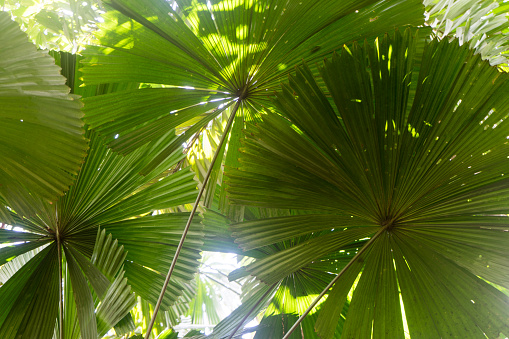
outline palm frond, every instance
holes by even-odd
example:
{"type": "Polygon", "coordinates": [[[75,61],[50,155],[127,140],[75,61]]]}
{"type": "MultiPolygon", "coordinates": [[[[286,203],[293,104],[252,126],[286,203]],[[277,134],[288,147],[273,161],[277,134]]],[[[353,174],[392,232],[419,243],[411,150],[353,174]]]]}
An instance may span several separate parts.
{"type": "Polygon", "coordinates": [[[434,30],[436,35],[442,38],[456,38],[460,44],[467,44],[485,59],[489,60],[491,65],[507,66],[508,60],[506,55],[509,48],[508,23],[507,13],[509,8],[503,1],[492,1],[464,0],[460,1],[426,0],[424,4],[426,8],[427,16],[427,21],[434,30]]]}
{"type": "MultiPolygon", "coordinates": [[[[77,330],[84,337],[89,338],[104,334],[113,326],[123,319],[130,323],[125,317],[136,301],[133,292],[144,295],[148,290],[160,288],[159,280],[163,279],[160,273],[168,268],[171,257],[166,250],[178,241],[182,228],[178,223],[188,215],[151,215],[155,210],[187,204],[195,200],[197,192],[193,173],[186,168],[174,173],[168,170],[184,159],[180,148],[163,158],[156,167],[143,176],[138,173],[167,145],[167,139],[174,139],[174,132],[170,132],[124,157],[109,150],[95,133],[88,131],[87,136],[90,140],[90,149],[85,162],[76,177],[75,183],[57,203],[52,204],[38,198],[31,208],[36,212],[33,216],[24,218],[10,211],[15,227],[20,227],[24,232],[0,229],[0,242],[12,245],[0,248],[0,264],[47,244],[53,249],[62,243],[66,260],[61,263],[63,267],[66,262],[64,293],[69,298],[65,303],[65,317],[63,332],[73,336],[77,330]],[[136,279],[136,273],[148,274],[153,278],[147,283],[136,279]],[[73,321],[72,317],[78,317],[79,323],[73,321]],[[139,268],[141,272],[135,271],[132,266],[139,268]],[[119,269],[124,264],[125,272],[119,269]],[[106,236],[105,230],[113,235],[106,236]],[[96,327],[96,313],[99,320],[96,327]],[[99,226],[103,231],[98,234],[99,226]]],[[[30,332],[30,337],[49,338],[53,337],[58,310],[58,274],[54,277],[38,277],[46,280],[42,283],[28,283],[20,273],[29,270],[39,272],[39,267],[45,267],[52,274],[58,271],[59,258],[55,256],[56,249],[38,261],[45,249],[20,268],[0,289],[0,293],[10,293],[12,284],[19,284],[20,288],[26,288],[26,300],[21,298],[20,290],[14,291],[5,301],[6,307],[1,309],[0,326],[5,326],[5,336],[0,335],[7,338],[21,331],[35,331],[39,321],[46,321],[38,332],[30,332]],[[46,310],[41,309],[40,301],[35,301],[35,296],[48,303],[46,310]],[[49,292],[42,297],[38,297],[45,287],[49,292]],[[31,313],[31,307],[38,312],[31,313]],[[52,292],[56,286],[57,293],[52,292]]],[[[171,284],[172,294],[167,298],[165,306],[169,308],[182,292],[183,284],[192,279],[197,268],[202,235],[199,219],[193,225],[190,235],[190,240],[183,252],[183,258],[176,269],[181,279],[171,284]]],[[[115,91],[120,88],[129,88],[129,84],[114,86],[99,85],[93,88],[81,88],[78,79],[73,89],[75,93],[86,95],[115,91]]],[[[68,59],[64,54],[59,60],[69,66],[76,65],[76,57],[68,59]]],[[[74,72],[75,67],[65,67],[67,71],[74,72]]]]}
{"type": "Polygon", "coordinates": [[[244,299],[242,304],[216,326],[211,336],[213,338],[228,338],[237,333],[240,334],[239,329],[251,321],[266,305],[270,299],[271,295],[275,290],[277,286],[276,285],[270,286],[264,284],[260,284],[252,294],[244,299]]]}
{"type": "Polygon", "coordinates": [[[2,33],[0,37],[0,66],[3,75],[0,81],[0,104],[2,108],[0,117],[4,131],[0,137],[1,147],[0,195],[5,203],[21,215],[35,215],[32,203],[38,199],[33,196],[39,196],[48,201],[54,201],[68,189],[81,165],[87,149],[80,109],[82,105],[75,97],[69,95],[69,90],[65,85],[65,78],[60,75],[59,68],[51,57],[42,51],[38,51],[7,13],[0,12],[0,29],[2,33]]]}
{"type": "Polygon", "coordinates": [[[6,282],[0,289],[0,301],[2,305],[0,312],[0,337],[8,339],[25,336],[36,338],[52,338],[58,311],[58,271],[57,248],[54,244],[47,247],[31,259],[6,282]]]}
{"type": "MultiPolygon", "coordinates": [[[[229,172],[230,199],[237,203],[268,207],[304,209],[320,212],[316,228],[330,215],[330,232],[308,241],[318,244],[306,253],[299,243],[256,261],[243,269],[271,284],[331,254],[345,249],[383,230],[369,248],[353,262],[336,284],[322,308],[316,326],[319,336],[333,337],[347,293],[355,287],[342,332],[342,337],[404,337],[403,306],[410,335],[422,336],[497,337],[508,332],[507,325],[509,298],[482,279],[504,286],[508,283],[503,273],[508,268],[502,243],[507,244],[507,208],[503,203],[509,194],[507,176],[507,97],[508,79],[466,47],[459,46],[457,42],[430,41],[420,56],[416,54],[416,38],[407,30],[378,40],[374,47],[353,45],[325,60],[319,71],[332,100],[327,99],[306,66],[299,67],[277,95],[276,103],[287,118],[264,115],[263,122],[249,127],[242,152],[240,169],[229,172]],[[414,95],[409,95],[410,82],[418,82],[414,95]],[[412,64],[416,57],[420,59],[417,70],[412,64]],[[344,235],[346,241],[333,244],[344,235]],[[344,221],[338,226],[338,218],[344,221]]],[[[239,233],[239,242],[251,248],[262,246],[257,237],[245,238],[239,233]]],[[[250,223],[263,231],[270,220],[250,223]]],[[[274,218],[274,225],[285,225],[285,218],[274,218]]],[[[304,223],[300,234],[315,230],[304,223]]],[[[296,217],[289,217],[286,222],[291,226],[296,217]]],[[[243,224],[234,226],[242,230],[243,224]]]]}
{"type": "Polygon", "coordinates": [[[400,1],[391,4],[375,0],[333,2],[313,1],[294,3],[279,1],[265,1],[255,4],[249,2],[225,1],[216,3],[177,1],[172,3],[156,0],[142,4],[135,1],[122,1],[114,0],[106,3],[112,10],[106,13],[103,31],[98,37],[98,47],[87,48],[83,71],[87,85],[116,82],[133,82],[150,84],[149,87],[86,99],[85,108],[88,123],[102,134],[116,151],[128,152],[160,136],[166,131],[180,124],[193,124],[193,133],[197,132],[222,111],[219,107],[225,106],[237,97],[241,97],[246,118],[259,116],[263,104],[272,105],[265,97],[303,57],[314,62],[330,51],[349,41],[378,36],[394,25],[419,24],[423,23],[422,4],[418,2],[400,1]],[[211,116],[197,123],[193,119],[204,114],[211,116]]]}
{"type": "Polygon", "coordinates": [[[45,247],[40,247],[33,250],[17,256],[16,257],[0,267],[0,285],[4,284],[8,280],[23,266],[32,258],[45,247]]]}

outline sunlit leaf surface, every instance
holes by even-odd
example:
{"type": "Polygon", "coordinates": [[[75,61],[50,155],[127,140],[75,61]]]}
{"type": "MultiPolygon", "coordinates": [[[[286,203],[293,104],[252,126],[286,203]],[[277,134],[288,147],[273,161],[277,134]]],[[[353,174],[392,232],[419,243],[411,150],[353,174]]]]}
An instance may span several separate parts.
{"type": "MultiPolygon", "coordinates": [[[[248,125],[239,168],[228,173],[229,195],[233,202],[261,207],[303,209],[316,214],[284,217],[240,223],[232,226],[238,243],[244,248],[265,250],[267,245],[308,233],[315,235],[304,243],[298,242],[245,266],[243,270],[272,285],[290,275],[331,260],[337,262],[342,252],[350,252],[350,258],[362,245],[361,240],[382,232],[336,283],[321,310],[315,328],[320,336],[332,339],[348,295],[354,286],[341,338],[384,337],[403,338],[406,325],[412,337],[444,337],[495,338],[509,334],[509,298],[484,280],[509,287],[507,252],[509,237],[506,201],[509,197],[509,182],[507,175],[509,153],[507,120],[509,79],[467,48],[458,46],[458,42],[432,41],[420,53],[413,35],[407,30],[378,40],[374,46],[355,44],[327,58],[320,68],[320,74],[331,96],[330,101],[316,83],[308,67],[301,65],[277,94],[276,104],[287,118],[265,115],[262,122],[248,125]]],[[[337,266],[321,266],[331,273],[343,267],[348,260],[337,266]]]]}
{"type": "Polygon", "coordinates": [[[74,97],[69,95],[69,88],[65,86],[65,78],[60,74],[60,70],[51,57],[42,51],[38,51],[7,13],[0,12],[0,119],[2,126],[0,137],[0,200],[23,215],[33,215],[37,209],[33,207],[39,196],[48,201],[55,201],[69,186],[80,167],[86,152],[87,145],[84,136],[81,108],[82,104],[74,97]]]}

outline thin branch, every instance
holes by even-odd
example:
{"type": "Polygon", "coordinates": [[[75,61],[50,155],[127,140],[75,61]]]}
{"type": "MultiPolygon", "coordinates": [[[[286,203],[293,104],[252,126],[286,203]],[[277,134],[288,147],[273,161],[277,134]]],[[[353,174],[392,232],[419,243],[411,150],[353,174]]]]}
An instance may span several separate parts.
{"type": "Polygon", "coordinates": [[[203,272],[200,272],[200,274],[202,274],[209,279],[218,284],[229,290],[234,293],[240,296],[242,294],[236,291],[232,288],[223,283],[216,279],[203,272]]]}
{"type": "Polygon", "coordinates": [[[223,143],[226,141],[229,130],[234,120],[237,111],[241,103],[241,99],[239,98],[230,116],[218,146],[206,175],[186,225],[174,256],[157,302],[154,308],[153,314],[144,339],[149,339],[155,320],[161,304],[175,266],[186,237],[202,196],[215,163],[222,148],[223,143]]]}
{"type": "Polygon", "coordinates": [[[320,293],[306,310],[289,330],[282,339],[288,339],[295,330],[303,320],[322,298],[328,291],[340,278],[346,271],[370,246],[380,235],[384,231],[387,229],[387,226],[381,227],[379,231],[368,241],[350,261],[331,282],[326,286],[324,290],[320,293]]]}
{"type": "MultiPolygon", "coordinates": [[[[204,266],[211,269],[215,271],[219,274],[227,278],[228,278],[228,275],[218,269],[211,266],[202,262],[202,266],[204,266]]],[[[240,286],[242,286],[242,284],[240,284],[240,283],[236,281],[232,281],[232,283],[235,283],[239,285],[240,286]]]]}
{"type": "Polygon", "coordinates": [[[64,338],[63,333],[63,301],[62,278],[62,257],[61,244],[59,231],[57,226],[56,233],[57,246],[58,256],[58,262],[59,284],[59,339],[63,339],[64,338]]]}

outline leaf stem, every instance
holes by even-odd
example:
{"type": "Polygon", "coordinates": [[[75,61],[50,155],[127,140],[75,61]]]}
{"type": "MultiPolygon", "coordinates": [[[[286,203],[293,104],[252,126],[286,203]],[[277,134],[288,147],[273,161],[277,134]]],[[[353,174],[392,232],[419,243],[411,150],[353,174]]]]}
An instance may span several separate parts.
{"type": "MultiPolygon", "coordinates": [[[[215,268],[202,262],[202,266],[204,266],[211,269],[215,271],[219,274],[227,278],[228,278],[228,275],[224,273],[218,269],[215,268]]],[[[240,283],[236,281],[233,281],[231,282],[235,283],[241,287],[242,287],[242,283],[241,285],[240,283]]]]}
{"type": "Polygon", "coordinates": [[[58,227],[57,226],[56,231],[57,248],[58,258],[58,262],[59,284],[59,339],[63,339],[64,338],[63,333],[63,301],[62,278],[62,258],[61,243],[59,231],[58,227]]]}
{"type": "Polygon", "coordinates": [[[174,256],[169,270],[164,283],[159,297],[154,309],[153,314],[144,339],[149,339],[158,312],[171,277],[173,271],[182,248],[187,234],[206,186],[215,163],[222,148],[223,143],[226,141],[229,130],[234,120],[237,111],[241,103],[241,99],[239,98],[230,116],[222,136],[205,177],[186,225],[174,256]]]}
{"type": "Polygon", "coordinates": [[[218,280],[212,277],[206,273],[202,272],[199,273],[202,274],[209,279],[225,288],[238,295],[239,296],[242,294],[238,292],[224,284],[218,280]]]}
{"type": "Polygon", "coordinates": [[[295,323],[289,330],[282,339],[288,339],[290,336],[303,320],[322,298],[328,291],[340,278],[344,273],[369,247],[380,235],[384,231],[387,229],[387,226],[381,227],[379,231],[366,243],[350,261],[339,273],[324,289],[315,299],[311,304],[295,323]]]}

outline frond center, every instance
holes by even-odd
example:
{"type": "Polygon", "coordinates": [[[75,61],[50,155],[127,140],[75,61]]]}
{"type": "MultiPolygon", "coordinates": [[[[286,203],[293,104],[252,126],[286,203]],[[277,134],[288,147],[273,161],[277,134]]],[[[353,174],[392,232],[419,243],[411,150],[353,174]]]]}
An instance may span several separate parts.
{"type": "Polygon", "coordinates": [[[239,99],[239,100],[243,100],[247,98],[249,95],[249,87],[250,86],[246,85],[241,88],[238,89],[235,94],[239,99]]]}
{"type": "Polygon", "coordinates": [[[397,223],[398,222],[394,219],[396,218],[387,217],[385,220],[380,223],[381,227],[385,229],[386,231],[390,232],[394,227],[397,223]]]}

